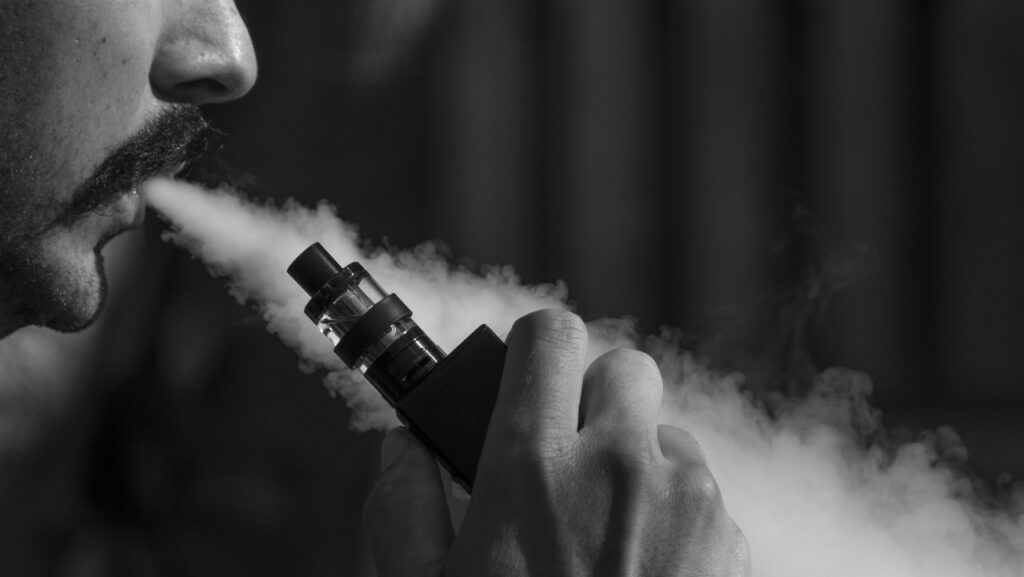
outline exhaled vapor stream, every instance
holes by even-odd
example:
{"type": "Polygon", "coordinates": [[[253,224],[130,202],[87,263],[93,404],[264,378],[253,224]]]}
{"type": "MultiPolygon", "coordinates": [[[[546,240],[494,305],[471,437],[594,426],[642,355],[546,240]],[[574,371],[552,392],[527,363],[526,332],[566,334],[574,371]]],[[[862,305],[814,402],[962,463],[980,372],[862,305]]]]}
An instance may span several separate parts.
{"type": "MultiPolygon", "coordinates": [[[[641,346],[658,360],[666,381],[661,420],[692,432],[704,448],[729,510],[749,539],[757,577],[1018,577],[1024,574],[1024,528],[1017,504],[999,511],[981,504],[966,476],[940,458],[940,434],[898,447],[865,446],[861,432],[880,425],[877,412],[869,410],[863,397],[871,387],[867,375],[837,368],[823,372],[811,397],[769,414],[740,391],[741,375],[718,375],[699,364],[668,336],[637,339],[628,322],[604,321],[592,325],[591,359],[615,346],[641,346]]],[[[509,269],[495,268],[483,276],[452,268],[427,246],[401,253],[363,250],[353,227],[339,220],[331,207],[323,203],[312,209],[291,202],[281,208],[254,204],[229,191],[207,191],[182,183],[160,180],[146,185],[147,199],[172,225],[166,236],[204,261],[215,275],[226,277],[232,293],[241,301],[254,303],[263,313],[269,329],[298,353],[306,370],[326,369],[328,387],[343,396],[352,408],[354,429],[382,428],[398,424],[389,407],[361,377],[348,371],[302,313],[308,297],[284,272],[290,262],[311,243],[318,241],[343,264],[359,259],[387,290],[400,294],[414,312],[416,321],[444,348],[449,349],[483,322],[503,336],[517,317],[543,307],[564,307],[565,289],[559,285],[522,287],[509,269]]]]}

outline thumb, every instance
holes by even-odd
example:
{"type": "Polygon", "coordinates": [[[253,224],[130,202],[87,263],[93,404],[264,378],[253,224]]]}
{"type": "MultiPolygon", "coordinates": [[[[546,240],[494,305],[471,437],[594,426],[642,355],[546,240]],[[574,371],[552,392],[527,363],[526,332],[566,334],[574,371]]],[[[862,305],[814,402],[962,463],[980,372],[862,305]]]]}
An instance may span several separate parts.
{"type": "Polygon", "coordinates": [[[368,530],[370,545],[379,577],[405,577],[411,575],[427,577],[440,576],[453,538],[453,532],[446,503],[446,497],[437,465],[428,450],[422,446],[406,428],[398,427],[389,432],[382,444],[382,471],[364,506],[364,517],[368,530]]]}

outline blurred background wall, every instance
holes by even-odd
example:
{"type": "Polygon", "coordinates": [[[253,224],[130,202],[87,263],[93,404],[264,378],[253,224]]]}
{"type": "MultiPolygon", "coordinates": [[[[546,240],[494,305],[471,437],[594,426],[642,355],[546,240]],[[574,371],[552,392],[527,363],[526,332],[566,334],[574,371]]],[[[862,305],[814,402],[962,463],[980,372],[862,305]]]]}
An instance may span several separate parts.
{"type": "MultiPolygon", "coordinates": [[[[260,83],[245,100],[208,111],[228,136],[221,156],[242,174],[246,191],[278,199],[329,200],[374,243],[404,247],[440,239],[461,264],[513,264],[526,282],[567,281],[576,310],[585,318],[632,315],[646,331],[682,327],[690,344],[722,368],[745,370],[751,389],[799,393],[817,369],[837,365],[868,371],[875,381],[874,401],[900,435],[951,424],[968,443],[971,469],[990,482],[1024,473],[1024,362],[1024,250],[1024,33],[1024,4],[1014,0],[307,0],[241,0],[260,60],[260,83]]],[[[195,261],[158,241],[161,224],[152,218],[130,249],[147,267],[121,283],[105,322],[105,351],[94,370],[102,395],[77,407],[94,415],[78,427],[89,441],[82,493],[101,519],[92,534],[107,535],[126,575],[360,575],[368,570],[358,509],[374,478],[379,435],[347,432],[345,407],[328,399],[315,376],[300,375],[293,357],[195,261]]]]}

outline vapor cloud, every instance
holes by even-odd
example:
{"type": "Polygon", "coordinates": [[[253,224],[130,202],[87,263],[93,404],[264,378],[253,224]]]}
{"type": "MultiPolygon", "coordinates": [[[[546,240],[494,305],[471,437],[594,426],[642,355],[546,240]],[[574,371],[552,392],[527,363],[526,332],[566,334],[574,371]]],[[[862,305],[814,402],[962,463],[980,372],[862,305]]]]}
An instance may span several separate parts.
{"type": "MultiPolygon", "coordinates": [[[[629,321],[607,320],[591,323],[591,358],[615,346],[641,347],[657,358],[667,384],[661,420],[692,432],[704,448],[729,510],[747,535],[753,553],[754,575],[761,577],[1017,577],[1024,574],[1024,534],[1018,501],[999,510],[981,502],[968,478],[943,456],[965,450],[948,430],[924,436],[917,442],[897,447],[872,446],[864,436],[881,426],[879,414],[866,401],[870,378],[853,370],[831,369],[820,374],[811,397],[768,412],[741,390],[742,374],[718,374],[703,366],[679,346],[671,332],[648,338],[635,334],[629,321]]],[[[482,276],[451,267],[427,245],[403,253],[363,250],[354,227],[339,220],[334,209],[324,202],[311,209],[292,202],[280,208],[251,202],[228,190],[208,191],[163,179],[146,185],[148,202],[171,223],[166,237],[201,258],[215,275],[225,277],[232,295],[261,309],[271,330],[299,354],[304,370],[325,370],[328,386],[355,409],[352,427],[361,430],[396,425],[393,413],[361,376],[351,374],[302,312],[308,297],[284,272],[291,260],[312,242],[319,242],[343,264],[359,259],[386,289],[400,294],[414,312],[414,319],[447,351],[483,322],[503,337],[517,317],[543,307],[565,307],[566,288],[558,284],[523,287],[509,268],[494,268],[482,276]]]]}

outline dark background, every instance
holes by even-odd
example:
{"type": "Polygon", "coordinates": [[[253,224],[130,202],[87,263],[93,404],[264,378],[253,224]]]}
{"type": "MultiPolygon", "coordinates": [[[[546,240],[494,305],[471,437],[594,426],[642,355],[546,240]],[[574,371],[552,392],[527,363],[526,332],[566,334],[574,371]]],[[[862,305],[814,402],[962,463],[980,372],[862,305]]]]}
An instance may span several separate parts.
{"type": "MultiPolygon", "coordinates": [[[[971,451],[968,468],[991,483],[1024,472],[1024,456],[1017,446],[1024,418],[1024,265],[1023,196],[1024,5],[1016,0],[751,0],[382,0],[314,1],[252,0],[239,2],[257,47],[261,81],[245,100],[209,110],[217,126],[229,134],[223,158],[248,177],[245,189],[275,198],[330,199],[371,241],[403,247],[438,238],[463,262],[513,264],[527,282],[565,280],[582,317],[634,315],[646,330],[680,326],[711,363],[747,371],[750,389],[801,393],[817,369],[838,365],[864,370],[875,379],[874,402],[902,435],[951,424],[971,451]]],[[[347,432],[345,407],[296,370],[294,356],[265,332],[257,314],[236,305],[198,263],[157,240],[161,224],[150,219],[142,242],[147,265],[109,314],[108,354],[96,375],[109,383],[88,424],[86,497],[129,574],[356,575],[367,567],[358,509],[374,478],[379,435],[347,432]]]]}

